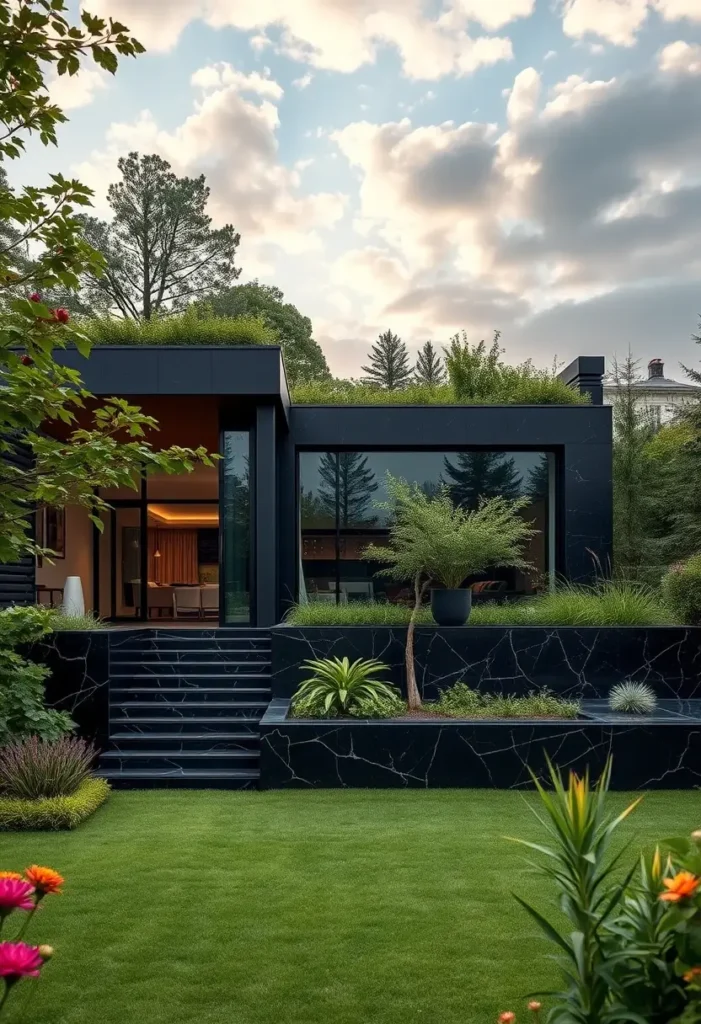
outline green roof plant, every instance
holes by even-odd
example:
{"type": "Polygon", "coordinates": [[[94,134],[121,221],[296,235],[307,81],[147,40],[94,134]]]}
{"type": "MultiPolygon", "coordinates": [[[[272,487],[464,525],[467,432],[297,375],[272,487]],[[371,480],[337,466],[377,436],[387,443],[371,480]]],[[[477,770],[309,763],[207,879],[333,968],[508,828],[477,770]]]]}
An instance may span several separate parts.
{"type": "Polygon", "coordinates": [[[649,685],[639,682],[625,681],[612,687],[609,696],[609,707],[613,712],[645,715],[653,713],[657,705],[657,699],[654,691],[649,685]]]}
{"type": "Polygon", "coordinates": [[[217,316],[199,317],[195,309],[191,308],[182,313],[169,315],[154,315],[148,320],[124,319],[107,316],[81,319],[80,324],[81,331],[96,345],[200,345],[221,346],[270,345],[276,343],[276,336],[273,330],[265,324],[262,318],[253,316],[235,317],[217,316]]]}

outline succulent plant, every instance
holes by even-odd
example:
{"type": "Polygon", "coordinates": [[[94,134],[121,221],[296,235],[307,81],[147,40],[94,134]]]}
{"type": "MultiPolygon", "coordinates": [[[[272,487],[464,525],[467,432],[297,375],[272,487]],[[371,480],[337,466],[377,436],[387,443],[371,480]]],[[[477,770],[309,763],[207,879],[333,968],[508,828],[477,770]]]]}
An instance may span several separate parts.
{"type": "Polygon", "coordinates": [[[612,711],[637,714],[651,714],[657,706],[657,698],[652,688],[644,683],[627,681],[616,685],[611,690],[609,696],[609,706],[612,711]]]}

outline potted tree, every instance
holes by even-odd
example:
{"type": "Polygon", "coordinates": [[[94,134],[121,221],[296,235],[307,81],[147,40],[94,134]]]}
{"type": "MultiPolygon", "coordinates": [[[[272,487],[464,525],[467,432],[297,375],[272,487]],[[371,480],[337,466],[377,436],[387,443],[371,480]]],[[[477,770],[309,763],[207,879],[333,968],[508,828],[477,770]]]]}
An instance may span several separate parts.
{"type": "Polygon", "coordinates": [[[527,569],[531,566],[523,557],[523,545],[537,532],[517,513],[531,501],[526,497],[514,500],[498,497],[481,500],[478,509],[470,510],[455,506],[446,487],[430,497],[416,484],[411,484],[387,474],[387,486],[390,502],[375,504],[391,513],[389,545],[385,546],[371,545],[363,553],[363,557],[387,564],[377,573],[396,580],[413,582],[415,599],[407,633],[406,655],[407,697],[410,711],[422,707],[416,681],[413,655],[415,623],[427,590],[431,587],[432,614],[439,625],[464,625],[469,617],[471,605],[471,590],[460,586],[467,576],[483,572],[489,567],[507,566],[527,569]]]}

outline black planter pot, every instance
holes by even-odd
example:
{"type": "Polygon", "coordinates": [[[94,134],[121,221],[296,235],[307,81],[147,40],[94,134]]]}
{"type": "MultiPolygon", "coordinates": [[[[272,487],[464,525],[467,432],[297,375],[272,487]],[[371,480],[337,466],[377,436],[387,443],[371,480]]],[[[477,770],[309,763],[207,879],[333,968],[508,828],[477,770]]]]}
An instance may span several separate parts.
{"type": "Polygon", "coordinates": [[[431,589],[431,608],[434,619],[440,626],[464,626],[470,615],[472,593],[471,589],[431,589]]]}

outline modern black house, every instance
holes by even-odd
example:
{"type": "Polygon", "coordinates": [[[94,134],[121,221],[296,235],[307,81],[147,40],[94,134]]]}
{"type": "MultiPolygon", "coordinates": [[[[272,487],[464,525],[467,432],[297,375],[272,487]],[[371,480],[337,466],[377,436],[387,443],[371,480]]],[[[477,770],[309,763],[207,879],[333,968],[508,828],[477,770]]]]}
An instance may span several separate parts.
{"type": "Polygon", "coordinates": [[[602,404],[603,357],[578,357],[560,376],[590,396],[590,404],[525,406],[296,405],[291,402],[279,347],[96,346],[87,361],[72,350],[60,354],[61,361],[79,370],[87,388],[98,398],[114,395],[126,397],[160,422],[157,445],[204,446],[222,456],[215,469],[202,466],[183,476],[154,475],[142,480],[140,492],[128,489],[104,493],[112,507],[98,532],[82,509],[69,507],[53,529],[52,545],[63,556],[39,566],[6,567],[0,578],[0,601],[5,604],[37,594],[41,600],[58,602],[67,576],[80,576],[86,606],[108,620],[138,623],[209,620],[212,625],[266,627],[279,622],[290,602],[311,600],[341,603],[364,599],[403,600],[403,588],[377,580],[375,566],[360,557],[368,542],[380,543],[388,528],[386,513],[376,505],[386,496],[386,473],[414,481],[429,491],[447,483],[458,502],[468,504],[482,494],[529,495],[531,502],[522,512],[539,530],[528,553],[533,572],[502,571],[471,581],[476,595],[510,597],[537,592],[557,577],[583,582],[610,563],[612,531],[611,409],[602,404]]]}

